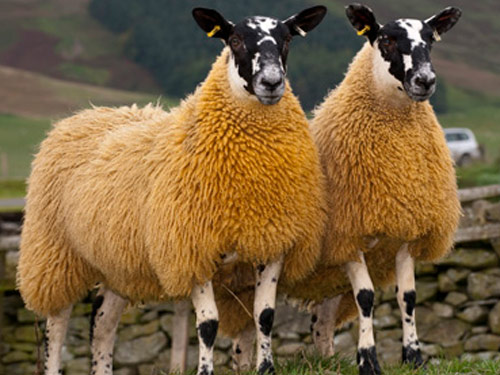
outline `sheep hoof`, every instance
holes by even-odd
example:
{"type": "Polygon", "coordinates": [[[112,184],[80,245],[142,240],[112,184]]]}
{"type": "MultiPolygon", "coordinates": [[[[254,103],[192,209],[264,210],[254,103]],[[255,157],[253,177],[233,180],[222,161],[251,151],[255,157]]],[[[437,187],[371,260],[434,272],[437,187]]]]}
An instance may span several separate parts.
{"type": "Polygon", "coordinates": [[[381,375],[381,370],[377,358],[375,346],[367,348],[358,348],[357,359],[358,367],[359,371],[359,375],[381,375]]]}
{"type": "Polygon", "coordinates": [[[402,359],[403,363],[409,364],[413,366],[414,368],[418,368],[425,367],[424,361],[423,361],[420,349],[418,347],[416,350],[409,346],[404,346],[403,348],[402,359]]]}

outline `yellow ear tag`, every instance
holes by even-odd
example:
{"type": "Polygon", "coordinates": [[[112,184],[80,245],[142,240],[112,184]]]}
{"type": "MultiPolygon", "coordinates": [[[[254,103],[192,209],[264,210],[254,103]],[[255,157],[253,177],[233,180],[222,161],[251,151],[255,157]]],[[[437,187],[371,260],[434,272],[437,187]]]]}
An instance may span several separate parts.
{"type": "Polygon", "coordinates": [[[441,38],[438,32],[436,31],[438,30],[434,30],[433,35],[435,41],[437,42],[441,41],[441,38]]]}
{"type": "Polygon", "coordinates": [[[357,35],[361,36],[363,35],[371,29],[369,25],[367,25],[361,30],[357,31],[357,35]]]}
{"type": "Polygon", "coordinates": [[[209,32],[207,34],[208,37],[213,37],[215,33],[216,33],[222,28],[218,25],[215,25],[213,29],[209,32]]]}

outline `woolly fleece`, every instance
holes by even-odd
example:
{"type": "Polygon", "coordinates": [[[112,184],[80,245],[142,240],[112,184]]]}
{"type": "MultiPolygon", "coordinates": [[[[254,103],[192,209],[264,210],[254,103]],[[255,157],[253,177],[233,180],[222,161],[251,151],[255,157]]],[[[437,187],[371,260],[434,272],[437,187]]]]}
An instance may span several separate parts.
{"type": "Polygon", "coordinates": [[[194,283],[212,279],[223,254],[237,251],[241,262],[268,263],[286,254],[283,277],[292,282],[304,277],[313,267],[319,255],[326,210],[324,195],[324,179],[316,149],[304,114],[289,85],[278,105],[265,106],[254,100],[243,100],[232,97],[227,77],[229,51],[226,47],[215,62],[205,82],[177,108],[168,113],[150,105],[146,107],[96,108],[83,111],[56,124],[43,143],[33,163],[28,192],[18,271],[18,287],[28,307],[43,315],[55,313],[81,298],[98,281],[134,302],[188,296],[194,283]]]}
{"type": "Polygon", "coordinates": [[[375,87],[372,73],[373,47],[367,42],[354,59],[342,83],[328,95],[324,101],[315,111],[311,129],[320,153],[321,162],[327,179],[327,193],[329,200],[329,215],[320,265],[312,279],[307,279],[302,286],[296,286],[289,291],[293,296],[318,300],[350,290],[350,284],[341,266],[347,262],[358,260],[358,250],[363,251],[374,286],[386,286],[394,283],[395,255],[403,243],[408,242],[411,255],[417,260],[433,261],[443,257],[451,248],[461,211],[457,193],[456,180],[453,163],[445,141],[444,134],[428,101],[416,102],[409,100],[399,107],[390,104],[380,95],[375,87]],[[375,238],[380,240],[372,249],[368,245],[375,238]]]}

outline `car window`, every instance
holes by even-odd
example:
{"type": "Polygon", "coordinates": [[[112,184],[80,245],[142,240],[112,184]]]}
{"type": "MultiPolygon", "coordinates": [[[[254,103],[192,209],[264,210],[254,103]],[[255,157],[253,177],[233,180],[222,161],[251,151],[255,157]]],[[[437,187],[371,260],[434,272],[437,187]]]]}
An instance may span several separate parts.
{"type": "Polygon", "coordinates": [[[469,138],[468,134],[464,133],[447,133],[445,134],[446,140],[447,142],[451,142],[464,141],[469,140],[469,138]]]}

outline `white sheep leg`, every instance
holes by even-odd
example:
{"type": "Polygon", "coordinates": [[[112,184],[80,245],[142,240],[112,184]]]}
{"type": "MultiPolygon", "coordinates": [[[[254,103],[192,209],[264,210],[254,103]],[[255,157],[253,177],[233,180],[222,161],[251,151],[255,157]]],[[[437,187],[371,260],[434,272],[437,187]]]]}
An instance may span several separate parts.
{"type": "Polygon", "coordinates": [[[271,344],[271,334],[274,318],[278,280],[280,275],[283,264],[283,257],[280,260],[266,265],[258,265],[256,272],[256,281],[254,307],[254,318],[257,335],[257,367],[259,375],[267,373],[274,373],[274,369],[271,344]]]}
{"type": "Polygon", "coordinates": [[[61,366],[61,351],[65,338],[71,313],[73,307],[72,305],[67,308],[54,315],[49,315],[47,319],[45,333],[45,375],[59,375],[62,373],[61,366]]]}
{"type": "Polygon", "coordinates": [[[359,314],[359,337],[357,359],[359,371],[360,375],[379,375],[381,371],[378,363],[375,346],[373,328],[374,287],[369,275],[367,267],[362,253],[360,253],[361,262],[350,262],[346,264],[346,270],[352,286],[359,314]]]}
{"type": "Polygon", "coordinates": [[[119,296],[110,290],[105,288],[101,288],[93,304],[93,309],[91,317],[91,335],[90,339],[91,351],[91,374],[100,375],[111,375],[113,371],[113,350],[117,327],[124,308],[127,306],[127,300],[119,296]]]}
{"type": "Polygon", "coordinates": [[[239,333],[237,337],[233,339],[233,370],[238,373],[251,370],[253,356],[254,352],[255,338],[256,334],[255,327],[251,325],[243,331],[239,333]]]}
{"type": "Polygon", "coordinates": [[[423,364],[418,338],[416,330],[415,313],[416,296],[414,270],[414,261],[408,250],[408,243],[401,247],[396,256],[396,266],[397,300],[401,311],[401,315],[403,331],[403,346],[402,359],[404,363],[410,363],[418,367],[423,364]]]}
{"type": "Polygon", "coordinates": [[[328,298],[313,307],[311,322],[311,334],[315,347],[323,358],[328,358],[334,355],[334,334],[338,309],[342,294],[333,298],[328,298]]]}
{"type": "Polygon", "coordinates": [[[211,281],[201,285],[195,285],[192,290],[191,298],[196,311],[196,322],[199,344],[199,350],[198,375],[212,375],[214,371],[213,358],[213,348],[217,333],[218,327],[218,311],[216,305],[211,281]]]}

